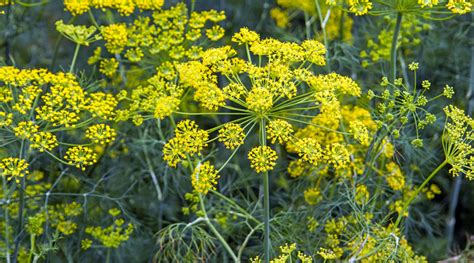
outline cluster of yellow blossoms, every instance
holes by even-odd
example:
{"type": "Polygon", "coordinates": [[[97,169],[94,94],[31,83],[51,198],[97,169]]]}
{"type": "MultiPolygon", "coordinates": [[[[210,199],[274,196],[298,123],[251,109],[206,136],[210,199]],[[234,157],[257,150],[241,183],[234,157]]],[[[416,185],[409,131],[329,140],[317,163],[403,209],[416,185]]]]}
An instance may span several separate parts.
{"type": "MultiPolygon", "coordinates": [[[[280,252],[279,256],[276,257],[270,260],[270,263],[284,263],[291,262],[312,263],[314,259],[310,256],[305,254],[304,252],[297,250],[297,246],[295,242],[291,244],[286,244],[279,247],[279,252],[280,252]]],[[[262,259],[258,256],[255,257],[250,259],[250,263],[263,263],[262,259]]]]}
{"type": "MultiPolygon", "coordinates": [[[[379,11],[378,8],[375,8],[373,2],[375,1],[367,0],[325,0],[328,5],[344,7],[346,1],[349,7],[349,11],[353,13],[358,16],[363,15],[370,13],[373,8],[379,11]]],[[[417,1],[405,1],[400,4],[399,1],[388,1],[381,7],[392,6],[395,8],[400,8],[401,11],[408,10],[412,11],[414,10],[421,9],[436,8],[439,3],[439,0],[419,0],[417,1]]],[[[468,0],[448,0],[445,6],[448,10],[455,14],[465,14],[471,11],[472,2],[468,0]]]]}
{"type": "MultiPolygon", "coordinates": [[[[23,70],[8,66],[0,68],[0,125],[3,133],[8,139],[8,145],[20,142],[28,142],[29,149],[35,149],[41,152],[45,152],[54,157],[54,151],[60,144],[71,145],[58,141],[58,132],[69,132],[86,128],[86,137],[97,143],[104,144],[109,143],[115,139],[116,131],[105,124],[90,125],[95,121],[113,120],[115,114],[114,110],[118,102],[113,95],[101,92],[88,92],[80,86],[74,75],[60,72],[55,74],[43,69],[23,70]]],[[[67,149],[65,158],[68,163],[84,170],[86,166],[96,163],[96,155],[89,147],[81,145],[67,149]]],[[[22,174],[11,175],[16,177],[22,174]]]]}
{"type": "Polygon", "coordinates": [[[458,176],[459,174],[463,174],[470,180],[474,180],[474,149],[473,145],[474,137],[474,120],[470,117],[465,115],[462,110],[454,106],[450,105],[444,109],[447,119],[442,139],[443,143],[443,148],[446,156],[446,160],[452,167],[449,172],[454,176],[458,176]]]}
{"type": "MultiPolygon", "coordinates": [[[[248,52],[247,60],[236,57],[237,51],[229,46],[209,49],[203,52],[202,59],[183,63],[176,65],[180,85],[185,89],[190,88],[194,93],[194,99],[203,108],[212,112],[222,108],[230,111],[229,115],[235,115],[237,119],[212,129],[219,131],[218,140],[228,148],[236,151],[257,124],[265,135],[264,144],[251,150],[248,155],[251,167],[259,173],[272,170],[276,164],[277,154],[266,142],[285,144],[289,141],[297,144],[302,158],[316,162],[317,156],[323,156],[323,151],[314,143],[309,143],[294,136],[294,129],[290,123],[301,124],[306,123],[305,118],[318,115],[317,110],[337,115],[340,110],[340,98],[345,94],[355,96],[360,96],[360,89],[356,83],[349,78],[332,73],[327,75],[314,75],[311,71],[303,68],[312,65],[325,65],[325,49],[322,44],[313,40],[307,40],[300,44],[281,42],[275,39],[261,39],[257,33],[243,28],[232,37],[232,41],[245,47],[248,52]],[[217,81],[218,75],[226,77],[228,84],[221,90],[217,81]],[[260,61],[257,65],[253,63],[252,54],[260,61]],[[298,110],[309,112],[313,115],[298,114],[298,110]],[[248,87],[243,83],[251,83],[248,87]],[[262,64],[263,59],[268,62],[262,64]]],[[[198,152],[204,145],[204,136],[192,138],[188,136],[186,141],[177,144],[180,137],[180,129],[176,128],[177,136],[169,141],[164,148],[164,158],[174,167],[185,156],[181,150],[187,143],[200,146],[189,153],[198,152]]],[[[341,143],[327,148],[327,154],[323,161],[331,165],[342,166],[348,162],[348,152],[341,143]]],[[[179,102],[173,104],[175,109],[167,110],[165,116],[169,116],[177,109],[179,102]]]]}
{"type": "MultiPolygon", "coordinates": [[[[199,12],[195,11],[189,14],[187,7],[184,3],[180,3],[165,10],[160,9],[153,12],[151,16],[139,16],[130,23],[116,23],[100,27],[101,38],[105,41],[105,47],[109,53],[116,55],[123,55],[125,59],[132,63],[139,63],[143,61],[148,68],[151,64],[157,67],[158,74],[155,78],[162,77],[159,68],[167,62],[175,62],[201,58],[202,49],[201,45],[203,40],[217,41],[223,37],[225,30],[220,26],[217,23],[225,19],[225,13],[212,10],[199,12]],[[213,23],[212,27],[205,26],[209,22],[213,23]]],[[[109,59],[103,56],[101,47],[98,47],[88,61],[90,65],[100,62],[100,72],[112,79],[119,64],[113,57],[109,59]]],[[[168,79],[174,77],[173,72],[164,72],[164,77],[168,79]]],[[[125,76],[116,76],[120,78],[125,76]]]]}
{"type": "MultiPolygon", "coordinates": [[[[109,210],[109,214],[114,217],[113,224],[107,227],[99,227],[101,226],[93,227],[87,227],[84,232],[90,235],[101,243],[104,247],[111,248],[118,248],[123,242],[128,240],[134,229],[133,224],[129,223],[125,226],[125,220],[122,218],[118,218],[118,215],[120,215],[121,211],[115,208],[109,210]]],[[[84,250],[89,248],[92,244],[92,240],[88,239],[82,239],[81,243],[84,250]]]]}
{"type": "Polygon", "coordinates": [[[64,0],[64,4],[66,9],[73,15],[79,15],[87,12],[92,9],[114,9],[118,11],[121,15],[128,16],[132,14],[135,10],[137,8],[141,10],[160,10],[164,3],[164,0],[64,0]]]}

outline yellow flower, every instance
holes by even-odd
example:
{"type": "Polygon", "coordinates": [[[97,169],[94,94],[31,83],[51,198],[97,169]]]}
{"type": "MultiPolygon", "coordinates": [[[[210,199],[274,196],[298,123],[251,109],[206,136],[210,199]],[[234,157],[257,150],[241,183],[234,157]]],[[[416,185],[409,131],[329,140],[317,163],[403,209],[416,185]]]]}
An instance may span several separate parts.
{"type": "Polygon", "coordinates": [[[13,180],[14,178],[16,183],[20,183],[20,179],[22,178],[29,173],[28,168],[28,164],[25,160],[17,158],[9,157],[7,158],[3,158],[0,162],[0,174],[9,181],[13,180]]]}
{"type": "Polygon", "coordinates": [[[312,187],[314,188],[309,188],[304,191],[304,198],[306,202],[310,205],[317,205],[322,199],[322,195],[320,191],[317,187],[312,187]]]}
{"type": "Polygon", "coordinates": [[[429,8],[433,7],[433,6],[438,4],[438,0],[418,0],[418,4],[423,8],[428,6],[429,8]]]}
{"type": "Polygon", "coordinates": [[[372,2],[369,1],[371,0],[349,0],[350,11],[354,13],[358,16],[367,14],[370,9],[372,9],[372,2]]]}
{"type": "Polygon", "coordinates": [[[180,102],[181,102],[179,99],[172,96],[165,96],[157,99],[154,113],[154,117],[162,120],[166,117],[170,116],[174,111],[178,110],[180,102]]]}
{"type": "Polygon", "coordinates": [[[275,21],[277,26],[281,28],[285,28],[288,26],[289,22],[289,18],[287,12],[286,12],[279,8],[272,8],[270,11],[270,15],[275,21]]]}
{"type": "Polygon", "coordinates": [[[216,25],[211,28],[206,30],[206,36],[212,41],[217,41],[223,37],[225,32],[225,30],[221,27],[217,25],[216,25]]]}
{"type": "Polygon", "coordinates": [[[276,166],[277,155],[275,151],[269,147],[267,146],[259,146],[254,148],[249,152],[248,157],[250,161],[251,168],[252,168],[258,173],[266,172],[274,169],[275,164],[276,166]]]}
{"type": "Polygon", "coordinates": [[[116,131],[108,125],[104,124],[96,124],[87,128],[86,133],[86,137],[88,138],[95,143],[102,144],[107,144],[115,140],[116,135],[116,131]]]}
{"type": "Polygon", "coordinates": [[[267,89],[266,88],[256,87],[251,90],[248,94],[246,100],[247,105],[248,109],[258,114],[262,114],[269,110],[273,105],[273,101],[271,92],[267,89]]]}
{"type": "Polygon", "coordinates": [[[366,186],[364,185],[358,185],[356,188],[355,200],[357,204],[362,205],[366,204],[369,200],[370,194],[366,186]]]}
{"type": "Polygon", "coordinates": [[[252,31],[245,27],[242,28],[238,31],[240,32],[235,33],[232,38],[232,41],[240,45],[245,44],[251,44],[260,40],[260,36],[256,32],[252,31]]]}
{"type": "Polygon", "coordinates": [[[323,151],[320,145],[315,139],[311,138],[304,138],[302,139],[297,141],[295,145],[296,150],[298,154],[304,161],[308,162],[313,165],[316,165],[320,163],[323,157],[323,151]]]}
{"type": "Polygon", "coordinates": [[[79,15],[86,12],[90,9],[90,0],[64,0],[64,4],[66,9],[74,16],[79,15]]]}
{"type": "Polygon", "coordinates": [[[28,139],[33,137],[33,135],[39,131],[39,126],[34,123],[35,122],[29,121],[24,121],[19,123],[18,123],[17,127],[16,127],[12,130],[15,132],[15,136],[16,136],[22,139],[28,139]]]}
{"type": "Polygon", "coordinates": [[[52,150],[59,145],[58,141],[56,136],[50,132],[46,132],[40,131],[42,132],[35,133],[30,139],[32,143],[31,148],[35,149],[39,149],[40,152],[46,151],[50,151],[52,150]]]}
{"type": "Polygon", "coordinates": [[[112,24],[102,28],[102,34],[103,38],[106,42],[105,46],[109,52],[116,54],[121,52],[124,48],[126,45],[128,41],[128,35],[127,28],[125,24],[112,24]]]}
{"type": "Polygon", "coordinates": [[[461,0],[449,0],[446,6],[452,13],[461,14],[465,14],[470,12],[471,11],[472,3],[471,1],[461,0]]]}
{"type": "Polygon", "coordinates": [[[294,131],[291,125],[287,121],[279,119],[275,120],[273,120],[268,123],[266,127],[267,138],[271,140],[272,144],[278,141],[278,143],[282,144],[287,142],[291,137],[294,131]]]}
{"type": "Polygon", "coordinates": [[[93,150],[87,147],[83,146],[74,146],[76,147],[69,148],[66,152],[66,154],[64,158],[67,160],[70,165],[74,165],[77,168],[79,168],[84,171],[86,167],[92,165],[97,162],[97,154],[93,152],[93,150]]]}
{"type": "Polygon", "coordinates": [[[215,190],[216,188],[217,181],[219,177],[217,170],[208,161],[198,165],[191,176],[191,182],[193,187],[197,192],[205,195],[211,190],[215,190]]]}
{"type": "Polygon", "coordinates": [[[119,64],[114,57],[109,59],[105,59],[100,61],[99,71],[105,75],[105,76],[110,77],[110,78],[114,76],[119,64]]]}
{"type": "Polygon", "coordinates": [[[227,123],[223,125],[223,126],[219,131],[219,133],[218,140],[224,144],[227,149],[231,149],[232,150],[238,147],[243,144],[245,137],[244,131],[242,127],[238,124],[232,123],[227,123]]]}

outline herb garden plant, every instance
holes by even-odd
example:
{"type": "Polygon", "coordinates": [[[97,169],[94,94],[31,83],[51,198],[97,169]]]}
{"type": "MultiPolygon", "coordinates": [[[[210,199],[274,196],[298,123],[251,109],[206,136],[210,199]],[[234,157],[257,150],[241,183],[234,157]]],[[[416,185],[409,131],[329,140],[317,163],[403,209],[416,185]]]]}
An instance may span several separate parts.
{"type": "Polygon", "coordinates": [[[474,160],[474,119],[474,62],[472,2],[464,0],[432,1],[404,0],[382,1],[356,0],[340,1],[318,0],[230,1],[92,0],[36,1],[0,0],[0,180],[0,262],[247,262],[430,262],[439,260],[468,262],[474,258],[471,196],[474,160]]]}

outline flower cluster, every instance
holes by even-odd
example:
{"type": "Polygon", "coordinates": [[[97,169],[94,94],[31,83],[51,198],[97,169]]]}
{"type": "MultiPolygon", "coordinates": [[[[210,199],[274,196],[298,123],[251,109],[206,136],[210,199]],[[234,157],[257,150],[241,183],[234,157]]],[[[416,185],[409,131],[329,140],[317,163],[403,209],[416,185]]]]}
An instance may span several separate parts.
{"type": "Polygon", "coordinates": [[[207,142],[209,135],[205,130],[201,130],[197,124],[193,121],[189,120],[183,120],[177,124],[175,131],[175,136],[167,142],[163,149],[163,159],[167,162],[169,166],[174,167],[183,160],[195,154],[199,154],[202,149],[207,146],[207,142]]]}
{"type": "Polygon", "coordinates": [[[443,93],[429,100],[424,94],[430,87],[430,82],[426,80],[423,81],[420,89],[416,80],[416,71],[418,67],[416,63],[412,63],[410,67],[414,73],[415,84],[408,86],[403,83],[403,79],[397,79],[391,84],[385,76],[380,85],[384,90],[381,94],[377,95],[371,90],[368,91],[368,98],[371,99],[375,98],[381,100],[377,105],[377,122],[380,124],[385,123],[388,128],[392,127],[389,131],[395,138],[399,137],[403,129],[411,124],[413,125],[416,131],[416,138],[411,141],[412,145],[416,147],[423,147],[423,142],[419,135],[419,131],[434,123],[437,119],[435,115],[426,110],[427,103],[439,98],[443,95],[448,98],[452,96],[452,89],[446,88],[443,93]],[[394,125],[387,125],[392,123],[394,125]]]}
{"type": "Polygon", "coordinates": [[[443,148],[446,156],[446,160],[452,167],[449,172],[454,176],[458,176],[459,174],[463,174],[470,180],[474,179],[474,149],[473,145],[474,137],[474,120],[470,117],[465,115],[463,111],[455,106],[450,105],[444,109],[445,113],[447,117],[447,121],[445,125],[442,139],[443,143],[443,148]]]}
{"type": "Polygon", "coordinates": [[[0,161],[0,173],[6,180],[10,181],[14,179],[16,183],[20,183],[20,179],[22,178],[29,173],[28,168],[28,164],[25,160],[16,158],[8,157],[10,158],[5,158],[0,161]]]}
{"type": "Polygon", "coordinates": [[[141,10],[160,10],[164,3],[164,0],[107,0],[103,1],[93,0],[64,0],[64,6],[72,15],[76,16],[82,14],[91,10],[92,9],[113,9],[117,10],[120,14],[124,16],[128,16],[132,14],[135,10],[137,8],[141,10]]]}

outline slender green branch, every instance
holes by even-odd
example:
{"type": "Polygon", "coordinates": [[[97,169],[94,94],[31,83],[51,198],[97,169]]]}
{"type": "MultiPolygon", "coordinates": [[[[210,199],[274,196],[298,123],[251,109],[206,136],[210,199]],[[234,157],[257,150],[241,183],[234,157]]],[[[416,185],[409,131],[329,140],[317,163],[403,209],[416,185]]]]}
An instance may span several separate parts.
{"type": "MultiPolygon", "coordinates": [[[[263,174],[264,199],[264,256],[264,262],[268,263],[270,260],[270,251],[271,247],[270,234],[270,211],[269,188],[269,174],[267,170],[263,174]]],[[[260,142],[262,146],[266,146],[265,119],[262,118],[260,125],[260,131],[259,136],[260,142]]]]}
{"type": "Polygon", "coordinates": [[[407,211],[410,204],[426,185],[447,163],[447,161],[445,160],[427,177],[424,181],[415,191],[410,197],[404,204],[402,209],[399,213],[396,221],[394,227],[396,228],[399,224],[405,212],[407,211]]]}
{"type": "Polygon", "coordinates": [[[397,65],[397,48],[398,40],[400,32],[402,19],[402,13],[400,12],[398,13],[397,14],[397,18],[393,36],[392,41],[390,55],[390,68],[389,81],[393,83],[396,77],[397,65]]]}
{"type": "Polygon", "coordinates": [[[206,211],[203,199],[201,194],[199,194],[200,207],[204,215],[205,221],[208,226],[220,242],[224,247],[226,251],[227,251],[234,261],[235,262],[239,262],[238,258],[230,247],[229,245],[219,232],[214,226],[209,219],[206,211]]]}
{"type": "Polygon", "coordinates": [[[76,44],[76,47],[74,53],[73,58],[71,63],[69,72],[72,73],[74,71],[74,67],[76,62],[80,47],[80,44],[76,44]]]}

